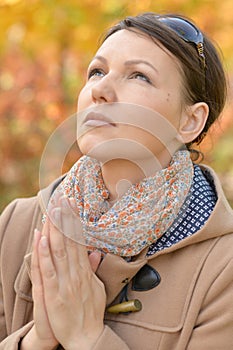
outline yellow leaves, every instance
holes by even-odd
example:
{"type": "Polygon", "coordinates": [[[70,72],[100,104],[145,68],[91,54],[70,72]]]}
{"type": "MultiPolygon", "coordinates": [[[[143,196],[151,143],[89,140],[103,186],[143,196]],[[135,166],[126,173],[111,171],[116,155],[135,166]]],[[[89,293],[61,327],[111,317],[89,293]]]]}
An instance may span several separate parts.
{"type": "Polygon", "coordinates": [[[138,13],[144,12],[148,12],[148,9],[151,8],[153,1],[149,0],[142,1],[138,0],[130,2],[129,1],[127,7],[129,12],[132,14],[136,15],[138,13]]]}
{"type": "MultiPolygon", "coordinates": [[[[210,37],[216,40],[223,52],[230,76],[233,71],[233,0],[227,0],[162,0],[158,1],[150,0],[50,0],[0,0],[0,127],[0,158],[4,171],[0,172],[0,210],[11,198],[25,194],[30,195],[35,193],[36,189],[32,184],[37,184],[38,174],[36,166],[39,164],[43,146],[56,126],[75,112],[78,92],[84,80],[84,72],[89,60],[97,48],[99,39],[104,30],[123,17],[149,11],[162,12],[177,12],[182,13],[194,19],[198,25],[206,31],[210,37]],[[5,181],[6,167],[10,172],[11,186],[5,188],[5,181]]],[[[227,127],[230,131],[232,123],[232,106],[228,107],[227,114],[227,127]]],[[[227,160],[229,156],[224,153],[219,159],[224,159],[229,168],[232,161],[227,160]]],[[[227,148],[232,149],[231,140],[227,148]]],[[[66,163],[63,169],[68,170],[66,163]]],[[[221,137],[218,132],[217,139],[221,137]]]]}
{"type": "Polygon", "coordinates": [[[3,71],[0,75],[0,89],[5,90],[3,91],[7,91],[13,88],[14,84],[14,77],[10,71],[3,71]]]}
{"type": "Polygon", "coordinates": [[[9,5],[14,5],[20,2],[22,0],[0,0],[0,6],[9,5]]]}

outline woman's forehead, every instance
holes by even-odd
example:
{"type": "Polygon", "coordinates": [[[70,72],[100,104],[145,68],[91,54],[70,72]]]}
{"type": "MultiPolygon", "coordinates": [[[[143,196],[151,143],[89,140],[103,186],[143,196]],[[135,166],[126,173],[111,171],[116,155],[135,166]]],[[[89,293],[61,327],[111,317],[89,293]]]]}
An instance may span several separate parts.
{"type": "Polygon", "coordinates": [[[164,56],[164,53],[168,54],[170,52],[159,43],[154,40],[148,35],[138,30],[131,30],[123,29],[114,33],[105,40],[102,44],[97,51],[97,55],[101,53],[107,53],[112,54],[117,53],[121,54],[126,53],[129,55],[139,54],[141,58],[146,55],[152,56],[156,52],[162,51],[164,56]]]}
{"type": "Polygon", "coordinates": [[[182,70],[180,62],[176,56],[175,56],[159,42],[145,33],[137,29],[133,28],[132,31],[130,27],[130,30],[126,29],[122,29],[114,33],[107,38],[102,44],[96,52],[96,56],[111,59],[119,58],[123,60],[126,59],[139,59],[148,60],[152,63],[157,66],[163,65],[172,65],[176,70],[178,69],[180,73],[182,70]]]}

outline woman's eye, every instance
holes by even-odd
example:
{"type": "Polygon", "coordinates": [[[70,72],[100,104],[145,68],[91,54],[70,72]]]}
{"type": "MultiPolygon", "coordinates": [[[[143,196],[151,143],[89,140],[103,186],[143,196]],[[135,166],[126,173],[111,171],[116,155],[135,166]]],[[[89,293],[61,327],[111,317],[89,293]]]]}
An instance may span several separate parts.
{"type": "Polygon", "coordinates": [[[89,79],[94,76],[100,77],[104,76],[104,72],[101,70],[97,68],[90,70],[90,72],[88,74],[88,79],[89,79]]]}
{"type": "Polygon", "coordinates": [[[151,83],[150,79],[144,74],[139,72],[136,72],[131,75],[131,79],[136,79],[143,80],[149,83],[151,83]]]}

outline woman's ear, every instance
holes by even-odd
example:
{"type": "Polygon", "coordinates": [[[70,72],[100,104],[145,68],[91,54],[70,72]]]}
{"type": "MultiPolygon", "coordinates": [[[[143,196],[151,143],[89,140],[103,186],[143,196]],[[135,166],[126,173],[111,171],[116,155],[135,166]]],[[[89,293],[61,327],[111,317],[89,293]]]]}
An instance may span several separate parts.
{"type": "Polygon", "coordinates": [[[189,143],[196,139],[203,129],[206,123],[209,113],[209,109],[208,105],[204,102],[199,102],[187,107],[184,112],[181,118],[179,127],[179,131],[180,139],[181,137],[183,143],[189,143]]]}

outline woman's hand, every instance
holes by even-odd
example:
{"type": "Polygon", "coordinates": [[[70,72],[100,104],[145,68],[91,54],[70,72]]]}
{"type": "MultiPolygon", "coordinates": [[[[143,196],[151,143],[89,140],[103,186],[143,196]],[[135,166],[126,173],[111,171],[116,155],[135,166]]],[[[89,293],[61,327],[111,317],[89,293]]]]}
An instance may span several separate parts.
{"type": "MultiPolygon", "coordinates": [[[[89,260],[86,260],[87,256],[86,248],[80,246],[76,243],[64,237],[51,223],[47,217],[42,234],[36,229],[35,234],[32,257],[31,272],[33,285],[32,290],[34,305],[34,325],[29,333],[22,340],[20,349],[25,350],[34,348],[42,350],[47,350],[56,349],[59,343],[63,342],[63,338],[68,340],[63,343],[67,343],[66,349],[71,349],[74,341],[76,349],[78,342],[83,349],[89,348],[89,343],[94,343],[94,339],[98,337],[98,329],[103,327],[89,326],[91,334],[90,339],[87,330],[87,337],[83,337],[86,331],[85,323],[79,322],[84,330],[80,330],[81,335],[77,341],[69,336],[73,328],[69,326],[73,321],[74,317],[69,317],[69,312],[77,314],[80,319],[85,316],[85,312],[78,314],[79,310],[75,311],[73,301],[76,296],[79,300],[79,304],[81,304],[83,299],[80,293],[85,293],[85,288],[79,288],[82,279],[75,280],[75,275],[78,270],[88,268],[88,273],[97,284],[102,291],[103,287],[101,283],[94,274],[98,268],[101,258],[100,253],[96,251],[89,254],[89,260]],[[72,298],[66,297],[63,300],[58,292],[62,290],[59,286],[63,279],[62,275],[55,270],[57,265],[62,266],[56,261],[64,258],[63,254],[66,256],[68,263],[71,263],[69,275],[72,281],[74,278],[74,285],[70,284],[66,275],[68,284],[66,286],[68,291],[72,292],[72,298]],[[57,287],[56,292],[58,293],[53,295],[53,291],[46,291],[47,287],[45,281],[49,282],[54,273],[57,277],[57,287]],[[58,309],[56,313],[52,311],[58,302],[60,306],[64,301],[64,315],[62,310],[58,309]],[[48,305],[50,303],[49,298],[51,297],[52,301],[49,308],[50,312],[49,315],[45,301],[45,294],[48,305]],[[50,318],[56,330],[59,334],[56,338],[50,322],[50,318]],[[53,246],[53,250],[47,249],[47,245],[51,244],[50,236],[52,238],[53,246]],[[60,240],[62,244],[61,247],[56,247],[60,240]],[[59,330],[60,326],[62,329],[61,337],[59,330]],[[47,259],[51,264],[46,266],[47,259]],[[87,266],[82,267],[85,261],[87,266]],[[69,318],[67,323],[64,317],[69,318]],[[80,250],[81,255],[77,256],[80,250]],[[52,265],[53,270],[49,269],[52,265]],[[43,277],[42,274],[41,267],[43,270],[43,277]],[[74,290],[77,292],[75,296],[74,290]],[[81,264],[78,266],[80,260],[81,264]]],[[[77,228],[77,221],[70,219],[68,227],[72,230],[77,228]]],[[[86,294],[86,303],[88,303],[88,293],[94,300],[93,289],[86,294]]],[[[103,298],[104,302],[103,311],[105,307],[105,292],[103,291],[103,298]]],[[[89,308],[88,315],[83,321],[88,323],[89,315],[89,308]]],[[[103,326],[103,315],[100,323],[103,326]]],[[[81,305],[85,309],[90,307],[81,305]]],[[[84,270],[81,275],[85,275],[84,270]]],[[[90,319],[94,321],[91,315],[90,319]]]]}
{"type": "MultiPolygon", "coordinates": [[[[30,331],[23,339],[21,343],[20,349],[23,350],[32,349],[49,350],[53,349],[57,347],[58,343],[50,326],[44,300],[44,293],[39,263],[38,251],[38,247],[41,237],[41,233],[37,230],[35,230],[32,256],[31,267],[32,289],[32,293],[34,305],[34,311],[33,309],[34,319],[34,325],[30,331]]],[[[47,227],[45,226],[45,231],[47,231],[47,227]]],[[[44,225],[48,226],[48,222],[44,225]]]]}
{"type": "MultiPolygon", "coordinates": [[[[105,288],[103,284],[97,277],[94,272],[98,266],[101,258],[99,253],[95,252],[90,255],[89,260],[86,247],[66,237],[49,221],[45,227],[46,231],[40,239],[38,246],[38,256],[41,278],[43,286],[43,293],[44,303],[49,325],[47,335],[51,340],[56,339],[66,350],[70,350],[79,348],[83,350],[91,349],[102,332],[104,327],[103,323],[106,300],[105,288]]],[[[58,209],[56,215],[60,214],[58,209]]],[[[71,229],[74,229],[71,224],[71,229]]]]}

